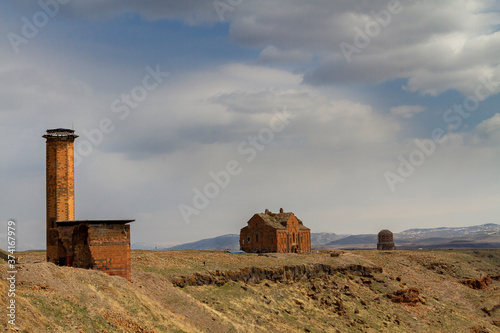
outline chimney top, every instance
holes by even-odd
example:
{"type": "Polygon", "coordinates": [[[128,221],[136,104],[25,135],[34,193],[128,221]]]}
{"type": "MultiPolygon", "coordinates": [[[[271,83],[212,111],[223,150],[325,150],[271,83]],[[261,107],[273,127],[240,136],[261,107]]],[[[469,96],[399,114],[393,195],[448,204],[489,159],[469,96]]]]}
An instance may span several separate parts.
{"type": "Polygon", "coordinates": [[[47,129],[47,133],[42,137],[46,138],[65,137],[71,137],[76,138],[79,136],[74,134],[75,131],[71,129],[58,128],[56,129],[47,129]]]}

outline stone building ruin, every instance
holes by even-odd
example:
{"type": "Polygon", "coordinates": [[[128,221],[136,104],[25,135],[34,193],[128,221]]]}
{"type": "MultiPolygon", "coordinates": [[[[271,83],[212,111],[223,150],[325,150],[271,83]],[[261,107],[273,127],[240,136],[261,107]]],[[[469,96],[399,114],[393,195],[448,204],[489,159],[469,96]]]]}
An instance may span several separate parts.
{"type": "Polygon", "coordinates": [[[130,227],[129,223],[135,220],[75,220],[74,179],[74,140],[79,137],[74,134],[74,130],[58,128],[47,130],[47,133],[43,136],[46,140],[46,233],[47,261],[62,266],[69,266],[81,268],[98,269],[110,275],[119,275],[131,281],[130,227]]]}
{"type": "Polygon", "coordinates": [[[395,250],[395,247],[393,237],[393,233],[390,231],[386,229],[382,230],[378,233],[378,238],[377,249],[380,250],[395,250]]]}
{"type": "Polygon", "coordinates": [[[294,214],[290,212],[285,212],[281,208],[279,213],[273,213],[266,209],[264,213],[257,213],[248,221],[248,225],[241,229],[240,234],[240,249],[246,252],[254,252],[263,253],[267,252],[288,253],[303,253],[311,251],[310,229],[304,226],[302,221],[296,218],[294,214]]]}

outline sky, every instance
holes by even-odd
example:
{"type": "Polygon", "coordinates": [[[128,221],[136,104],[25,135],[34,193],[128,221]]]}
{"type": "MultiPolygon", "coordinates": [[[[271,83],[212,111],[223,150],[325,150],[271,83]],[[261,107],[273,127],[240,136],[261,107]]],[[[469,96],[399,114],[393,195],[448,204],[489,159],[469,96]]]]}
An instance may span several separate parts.
{"type": "Polygon", "coordinates": [[[397,1],[265,0],[147,0],[55,0],[23,1],[7,0],[0,3],[0,185],[0,220],[4,226],[0,233],[4,245],[8,219],[16,219],[18,249],[45,248],[45,140],[41,137],[49,128],[73,128],[79,137],[75,142],[75,185],[76,219],[135,219],[131,227],[132,243],[171,245],[238,232],[256,212],[290,210],[313,231],[346,234],[375,233],[384,228],[397,232],[412,228],[455,227],[500,222],[500,65],[500,2],[487,0],[397,1]]]}

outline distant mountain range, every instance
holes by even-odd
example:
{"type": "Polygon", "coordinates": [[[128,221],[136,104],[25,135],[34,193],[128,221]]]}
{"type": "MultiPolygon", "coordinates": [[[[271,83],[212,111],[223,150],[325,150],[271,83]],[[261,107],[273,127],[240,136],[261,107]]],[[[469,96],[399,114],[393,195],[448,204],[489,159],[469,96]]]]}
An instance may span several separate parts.
{"type": "Polygon", "coordinates": [[[226,234],[218,237],[200,240],[195,242],[187,243],[167,248],[162,250],[185,250],[189,249],[206,250],[239,250],[239,235],[235,234],[226,234]]]}
{"type": "MultiPolygon", "coordinates": [[[[400,249],[433,248],[500,248],[500,224],[489,223],[480,225],[465,227],[450,227],[410,229],[394,234],[395,246],[400,249]]],[[[143,242],[131,244],[131,249],[162,250],[183,250],[188,249],[211,250],[239,250],[239,234],[228,234],[221,236],[173,246],[168,243],[153,243],[143,242]]],[[[330,248],[344,249],[351,248],[376,248],[377,234],[361,234],[355,235],[328,233],[322,233],[311,233],[311,244],[313,249],[330,248]]],[[[20,244],[17,250],[21,251],[37,249],[44,249],[46,245],[20,244]]],[[[6,237],[0,237],[0,249],[7,249],[6,237]]]]}
{"type": "MultiPolygon", "coordinates": [[[[466,227],[449,227],[418,229],[410,229],[394,234],[395,246],[400,249],[435,248],[500,248],[500,225],[490,223],[481,225],[466,227]]],[[[311,244],[313,249],[330,248],[376,248],[377,240],[377,234],[346,235],[331,233],[311,233],[311,244]]],[[[239,235],[235,234],[228,234],[216,237],[178,245],[171,247],[155,247],[159,250],[184,250],[188,249],[207,250],[239,250],[239,235]]],[[[154,249],[144,244],[133,244],[132,248],[154,249]]]]}
{"type": "MultiPolygon", "coordinates": [[[[239,250],[239,235],[235,234],[227,234],[221,236],[183,244],[171,247],[165,248],[160,249],[162,250],[185,250],[189,249],[206,250],[239,250]]],[[[324,244],[325,244],[345,237],[349,235],[340,235],[333,233],[311,233],[311,243],[318,246],[324,244]]]]}
{"type": "Polygon", "coordinates": [[[418,238],[441,237],[463,237],[475,235],[486,235],[484,234],[498,235],[500,232],[500,225],[498,224],[489,223],[480,225],[465,227],[447,227],[424,229],[409,229],[397,234],[401,238],[418,238]]]}
{"type": "MultiPolygon", "coordinates": [[[[448,227],[406,230],[399,233],[394,233],[394,240],[396,248],[403,249],[425,248],[429,249],[450,248],[500,248],[500,225],[491,223],[481,225],[466,227],[448,227]]],[[[364,234],[362,235],[353,235],[330,242],[320,247],[324,248],[375,248],[377,241],[377,234],[364,234]]]]}

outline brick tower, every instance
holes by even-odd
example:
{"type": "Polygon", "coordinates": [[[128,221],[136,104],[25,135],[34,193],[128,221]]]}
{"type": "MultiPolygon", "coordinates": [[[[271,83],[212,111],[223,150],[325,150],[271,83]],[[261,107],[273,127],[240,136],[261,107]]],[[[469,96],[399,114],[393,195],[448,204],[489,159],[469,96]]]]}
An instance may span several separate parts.
{"type": "Polygon", "coordinates": [[[378,238],[377,249],[380,250],[395,250],[395,247],[393,237],[393,233],[390,231],[386,229],[382,230],[378,233],[378,238]]]}
{"type": "Polygon", "coordinates": [[[52,229],[56,228],[56,221],[70,220],[74,220],[75,216],[74,183],[74,141],[78,136],[74,134],[74,130],[58,128],[59,129],[49,129],[43,137],[46,139],[46,230],[47,236],[46,240],[47,254],[47,259],[49,262],[49,256],[57,254],[57,244],[53,244],[50,235],[52,229]]]}

